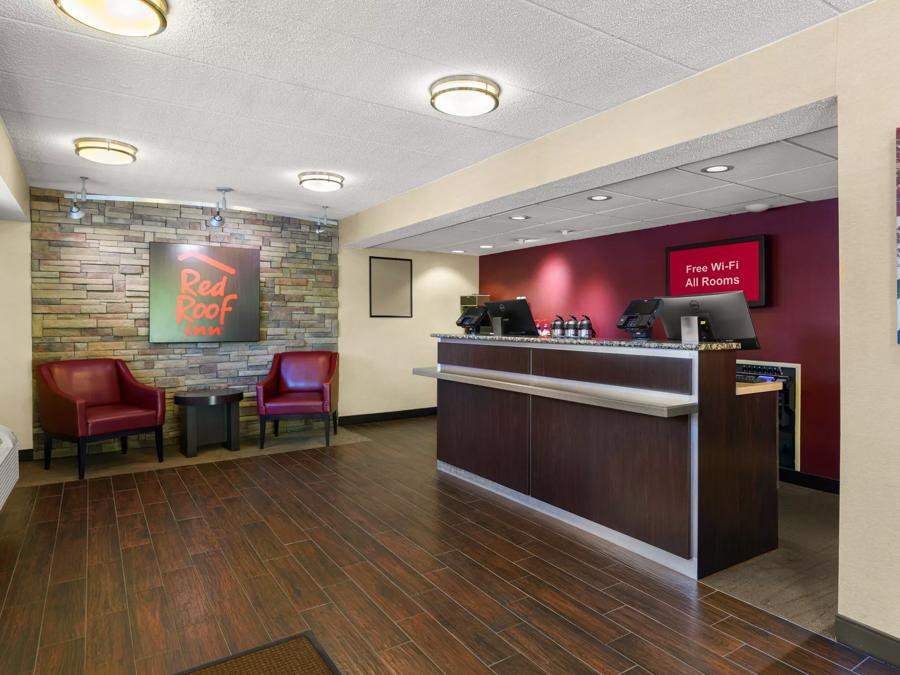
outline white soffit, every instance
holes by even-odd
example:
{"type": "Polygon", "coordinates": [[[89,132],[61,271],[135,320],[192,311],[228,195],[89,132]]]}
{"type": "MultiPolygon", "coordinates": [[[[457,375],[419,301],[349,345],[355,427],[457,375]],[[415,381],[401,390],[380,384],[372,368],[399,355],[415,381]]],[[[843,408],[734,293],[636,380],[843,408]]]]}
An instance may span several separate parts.
{"type": "MultiPolygon", "coordinates": [[[[49,1],[0,0],[0,111],[31,185],[77,189],[79,175],[89,175],[95,191],[188,201],[215,199],[215,185],[231,185],[235,205],[307,217],[318,215],[324,202],[338,219],[360,211],[477,162],[825,20],[863,3],[858,0],[708,0],[702,3],[655,0],[496,0],[373,2],[369,0],[230,2],[171,2],[168,29],[151,39],[127,39],[100,33],[68,19],[49,1]],[[473,71],[497,78],[503,89],[500,109],[481,118],[448,118],[430,107],[426,88],[440,76],[473,71]],[[70,141],[79,136],[114,137],[139,146],[138,162],[125,168],[91,165],[73,155],[70,141]],[[296,172],[311,169],[334,170],[348,177],[345,189],[322,197],[297,188],[296,172]]],[[[593,186],[585,184],[549,196],[561,196],[593,186]]]]}

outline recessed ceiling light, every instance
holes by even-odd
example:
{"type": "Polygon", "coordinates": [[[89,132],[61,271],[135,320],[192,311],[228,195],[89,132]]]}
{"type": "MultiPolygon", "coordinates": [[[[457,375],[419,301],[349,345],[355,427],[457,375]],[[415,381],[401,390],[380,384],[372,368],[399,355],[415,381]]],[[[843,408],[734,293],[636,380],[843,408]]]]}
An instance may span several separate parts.
{"type": "Polygon", "coordinates": [[[540,241],[540,239],[534,238],[520,238],[515,241],[521,246],[536,243],[540,241]]]}
{"type": "Polygon", "coordinates": [[[559,231],[561,235],[565,236],[569,235],[572,231],[567,229],[563,229],[559,231]]]}
{"type": "Polygon", "coordinates": [[[480,247],[478,248],[485,249],[492,249],[493,247],[493,245],[489,244],[485,245],[480,245],[480,247]]]}
{"type": "Polygon", "coordinates": [[[328,192],[340,190],[343,186],[345,178],[339,174],[325,171],[307,171],[298,173],[299,185],[312,191],[321,192],[328,192]]]}
{"type": "Polygon", "coordinates": [[[458,250],[452,250],[451,253],[456,254],[464,254],[465,252],[464,250],[460,250],[456,249],[458,250]]]}
{"type": "Polygon", "coordinates": [[[166,16],[168,9],[166,0],[54,0],[57,7],[68,16],[85,25],[107,33],[129,37],[147,37],[155,35],[163,31],[167,26],[166,16]]]}
{"type": "Polygon", "coordinates": [[[83,137],[73,140],[75,153],[80,157],[93,162],[109,165],[123,165],[132,163],[136,160],[137,148],[130,144],[112,139],[83,137]]]}
{"type": "Polygon", "coordinates": [[[767,203],[752,203],[744,206],[744,209],[749,212],[756,213],[760,213],[766,211],[771,208],[771,205],[767,203]]]}
{"type": "Polygon", "coordinates": [[[522,221],[529,219],[530,219],[530,216],[524,215],[515,215],[509,217],[511,220],[522,221]]]}
{"type": "Polygon", "coordinates": [[[593,195],[587,198],[590,200],[593,201],[605,201],[611,199],[611,197],[607,195],[597,194],[599,195],[593,195]]]}
{"type": "Polygon", "coordinates": [[[455,75],[438,79],[430,87],[431,104],[436,110],[453,116],[470,117],[486,114],[496,109],[499,104],[500,88],[498,84],[491,79],[475,75],[455,75]]]}
{"type": "Polygon", "coordinates": [[[720,173],[730,171],[735,167],[728,165],[712,165],[702,169],[702,172],[709,173],[720,173]]]}

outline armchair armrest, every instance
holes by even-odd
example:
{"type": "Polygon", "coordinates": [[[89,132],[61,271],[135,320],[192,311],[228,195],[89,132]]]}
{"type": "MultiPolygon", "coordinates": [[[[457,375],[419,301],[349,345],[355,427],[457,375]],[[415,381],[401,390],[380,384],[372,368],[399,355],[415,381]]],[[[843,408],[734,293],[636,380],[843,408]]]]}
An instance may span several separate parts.
{"type": "Polygon", "coordinates": [[[276,354],[273,359],[272,365],[269,372],[265,378],[256,385],[257,409],[259,415],[265,415],[265,405],[267,400],[270,400],[277,395],[278,375],[278,370],[280,354],[276,354]]]}
{"type": "Polygon", "coordinates": [[[338,369],[338,356],[336,353],[332,360],[331,366],[327,375],[322,384],[323,405],[326,411],[331,412],[337,410],[338,400],[339,370],[338,369]]]}
{"type": "Polygon", "coordinates": [[[87,435],[86,404],[84,400],[70,397],[57,387],[50,376],[39,369],[37,377],[37,384],[39,400],[39,411],[41,419],[41,425],[45,432],[53,433],[77,437],[87,435]]]}
{"type": "Polygon", "coordinates": [[[162,425],[165,420],[165,391],[138,382],[122,361],[116,361],[122,399],[126,403],[140,408],[154,410],[156,414],[156,425],[162,425]]]}

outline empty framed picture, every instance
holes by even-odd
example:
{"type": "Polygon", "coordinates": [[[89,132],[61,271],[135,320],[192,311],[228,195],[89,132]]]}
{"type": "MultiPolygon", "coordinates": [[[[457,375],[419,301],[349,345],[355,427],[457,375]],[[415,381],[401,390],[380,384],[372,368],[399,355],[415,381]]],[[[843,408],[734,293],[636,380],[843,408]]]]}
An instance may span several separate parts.
{"type": "Polygon", "coordinates": [[[412,300],[412,259],[369,256],[369,281],[370,317],[377,318],[409,318],[413,317],[412,300]]]}

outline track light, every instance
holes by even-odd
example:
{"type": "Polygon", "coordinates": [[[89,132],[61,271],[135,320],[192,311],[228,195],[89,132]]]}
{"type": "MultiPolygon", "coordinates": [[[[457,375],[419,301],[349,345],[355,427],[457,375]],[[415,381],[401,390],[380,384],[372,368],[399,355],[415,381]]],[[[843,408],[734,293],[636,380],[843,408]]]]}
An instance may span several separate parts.
{"type": "Polygon", "coordinates": [[[75,220],[80,220],[84,217],[85,213],[80,207],[78,203],[79,201],[83,202],[86,201],[86,183],[87,177],[81,177],[82,187],[80,195],[73,199],[73,203],[68,212],[68,218],[75,220]]]}
{"type": "Polygon", "coordinates": [[[328,206],[322,205],[323,213],[322,218],[316,218],[315,221],[316,226],[314,230],[315,234],[322,234],[330,223],[327,216],[327,212],[328,206]]]}
{"type": "Polygon", "coordinates": [[[209,218],[208,223],[209,227],[217,228],[223,226],[225,221],[224,217],[221,215],[221,211],[227,208],[226,195],[234,189],[226,187],[220,187],[215,189],[221,193],[221,204],[217,203],[217,209],[215,214],[209,218]]]}

